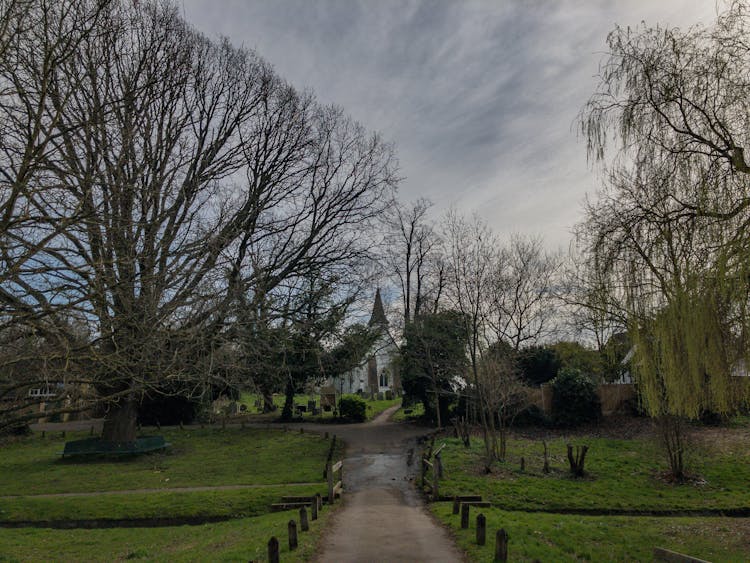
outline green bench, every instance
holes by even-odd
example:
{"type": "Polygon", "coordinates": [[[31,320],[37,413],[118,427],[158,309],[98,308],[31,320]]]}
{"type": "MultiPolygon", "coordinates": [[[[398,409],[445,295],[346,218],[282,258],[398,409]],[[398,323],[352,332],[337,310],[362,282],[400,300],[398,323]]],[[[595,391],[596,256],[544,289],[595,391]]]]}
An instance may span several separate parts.
{"type": "Polygon", "coordinates": [[[135,442],[115,442],[107,441],[97,437],[83,439],[66,442],[62,453],[62,457],[106,455],[111,456],[132,455],[161,450],[171,445],[166,442],[163,436],[146,436],[136,438],[135,442]]]}

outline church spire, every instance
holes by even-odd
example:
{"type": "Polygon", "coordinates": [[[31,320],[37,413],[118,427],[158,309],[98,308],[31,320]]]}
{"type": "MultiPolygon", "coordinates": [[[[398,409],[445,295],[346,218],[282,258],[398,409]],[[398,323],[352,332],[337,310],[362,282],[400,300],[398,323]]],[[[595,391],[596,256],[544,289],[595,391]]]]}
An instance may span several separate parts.
{"type": "Polygon", "coordinates": [[[377,288],[371,317],[369,323],[370,326],[377,324],[387,328],[388,324],[388,321],[386,317],[380,291],[380,288],[377,288]]]}

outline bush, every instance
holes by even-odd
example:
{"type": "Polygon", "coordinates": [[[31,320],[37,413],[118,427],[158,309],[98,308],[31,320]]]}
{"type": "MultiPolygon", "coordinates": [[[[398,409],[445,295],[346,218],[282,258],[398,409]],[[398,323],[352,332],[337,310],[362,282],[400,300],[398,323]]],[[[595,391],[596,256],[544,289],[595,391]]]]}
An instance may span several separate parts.
{"type": "Polygon", "coordinates": [[[366,420],[366,402],[360,397],[353,395],[349,395],[341,398],[339,402],[339,408],[341,417],[354,422],[362,422],[366,420]]]}
{"type": "Polygon", "coordinates": [[[596,392],[596,386],[591,379],[584,375],[578,370],[565,368],[560,370],[556,378],[552,380],[552,419],[557,426],[570,427],[598,420],[601,416],[601,406],[599,398],[596,392]]]}
{"type": "Polygon", "coordinates": [[[158,395],[151,397],[145,397],[140,404],[138,412],[138,420],[141,425],[167,425],[190,424],[195,420],[202,406],[199,401],[181,396],[166,396],[158,395]]]}
{"type": "Polygon", "coordinates": [[[519,412],[514,419],[513,424],[520,427],[529,426],[546,427],[551,425],[551,421],[541,408],[533,404],[528,406],[519,412]]]}

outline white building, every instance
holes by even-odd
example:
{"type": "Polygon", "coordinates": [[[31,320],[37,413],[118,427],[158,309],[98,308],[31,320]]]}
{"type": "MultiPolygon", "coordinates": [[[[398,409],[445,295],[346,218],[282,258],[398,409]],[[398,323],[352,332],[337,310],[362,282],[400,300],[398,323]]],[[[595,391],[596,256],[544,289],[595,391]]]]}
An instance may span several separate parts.
{"type": "Polygon", "coordinates": [[[401,388],[400,378],[395,361],[399,352],[398,347],[389,330],[379,289],[376,294],[369,326],[379,329],[380,335],[376,342],[365,356],[361,364],[345,374],[332,378],[330,385],[334,387],[337,393],[344,394],[360,393],[367,395],[389,391],[400,392],[401,388]]]}

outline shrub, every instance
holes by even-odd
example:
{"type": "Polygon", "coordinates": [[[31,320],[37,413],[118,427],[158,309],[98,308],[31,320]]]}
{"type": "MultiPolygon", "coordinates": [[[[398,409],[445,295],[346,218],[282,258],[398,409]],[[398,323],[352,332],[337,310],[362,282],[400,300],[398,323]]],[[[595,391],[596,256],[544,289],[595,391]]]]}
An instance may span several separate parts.
{"type": "Polygon", "coordinates": [[[601,406],[599,398],[596,392],[596,386],[591,379],[584,375],[578,370],[565,368],[560,370],[556,378],[552,380],[552,417],[555,424],[559,426],[570,427],[584,423],[598,420],[601,415],[601,406]]]}
{"type": "Polygon", "coordinates": [[[514,419],[513,424],[520,427],[525,426],[531,426],[546,427],[551,425],[551,421],[541,408],[534,404],[531,404],[519,412],[514,419]]]}
{"type": "Polygon", "coordinates": [[[349,395],[341,398],[339,404],[339,408],[341,417],[354,422],[362,422],[366,420],[366,402],[360,397],[353,395],[349,395]]]}
{"type": "Polygon", "coordinates": [[[145,397],[140,404],[138,412],[138,420],[141,425],[177,425],[181,423],[188,424],[192,423],[196,418],[202,406],[198,400],[188,398],[181,396],[167,396],[158,395],[151,397],[145,397]]]}

